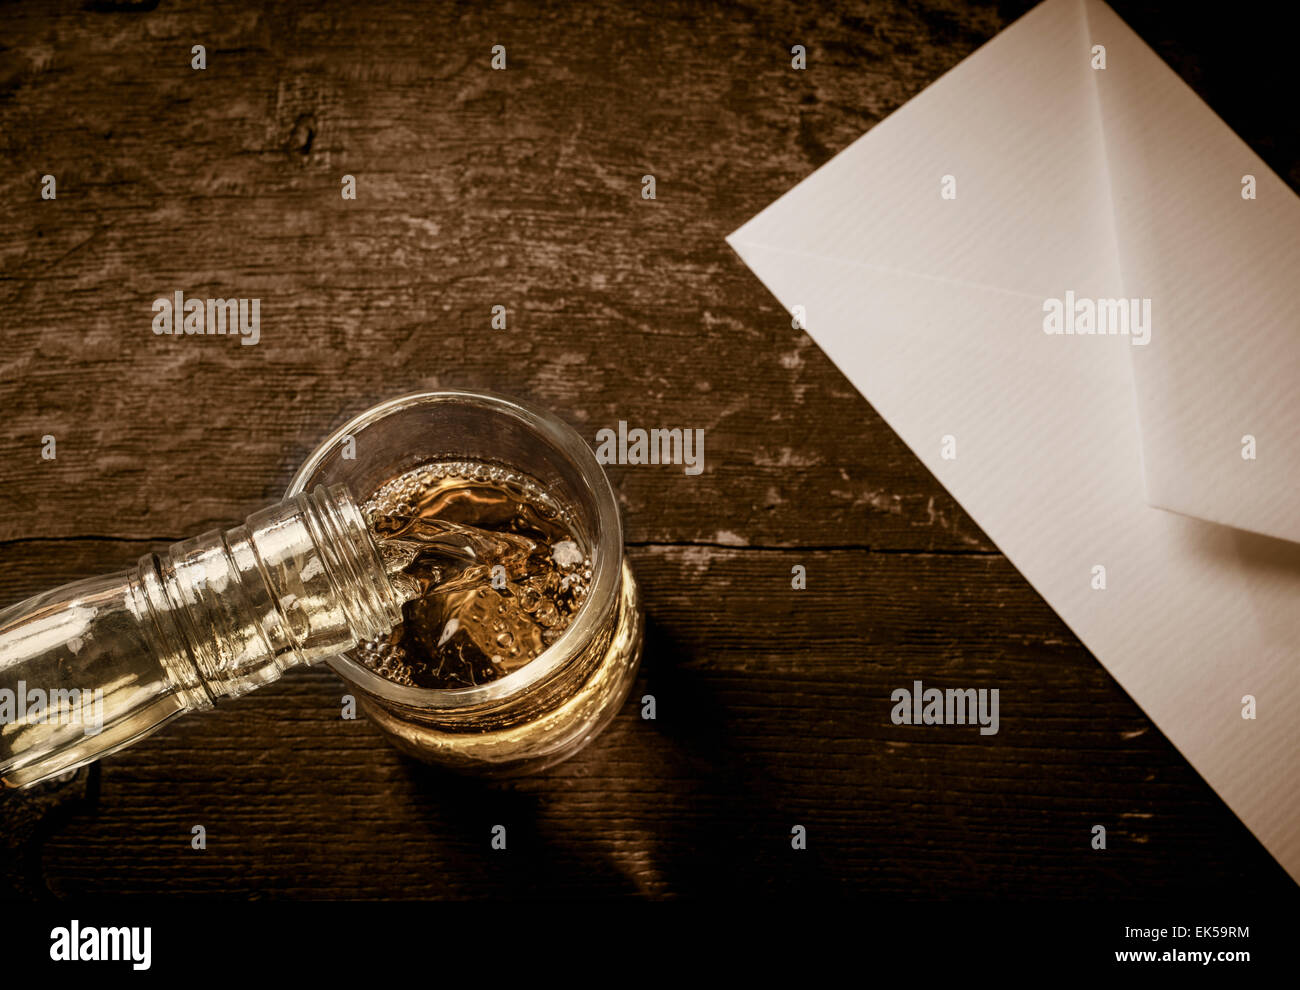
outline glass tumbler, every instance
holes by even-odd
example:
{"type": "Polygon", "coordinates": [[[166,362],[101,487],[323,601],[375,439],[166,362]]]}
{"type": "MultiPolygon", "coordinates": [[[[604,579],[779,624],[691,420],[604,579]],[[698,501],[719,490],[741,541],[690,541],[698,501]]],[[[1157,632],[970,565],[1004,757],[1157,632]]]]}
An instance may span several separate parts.
{"type": "Polygon", "coordinates": [[[572,756],[601,732],[623,704],[634,680],[642,649],[644,620],[639,587],[624,554],[621,520],[613,488],[589,446],[576,431],[548,412],[505,397],[465,391],[431,391],[394,398],[361,413],[321,443],[293,476],[287,497],[323,484],[346,484],[361,504],[386,482],[421,465],[438,461],[472,460],[497,464],[533,477],[561,505],[592,562],[592,577],[587,595],[566,631],[534,660],[496,680],[472,687],[441,689],[407,686],[390,681],[345,653],[326,661],[354,692],[366,714],[399,750],[426,762],[458,772],[493,777],[537,772],[572,756]]]}

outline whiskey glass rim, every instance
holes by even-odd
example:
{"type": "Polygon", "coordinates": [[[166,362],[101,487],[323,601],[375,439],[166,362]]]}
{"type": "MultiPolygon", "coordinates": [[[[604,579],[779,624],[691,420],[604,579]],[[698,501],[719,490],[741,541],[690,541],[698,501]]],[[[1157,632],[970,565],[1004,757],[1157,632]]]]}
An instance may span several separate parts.
{"type": "MultiPolygon", "coordinates": [[[[324,460],[347,439],[401,411],[420,406],[457,404],[480,408],[486,412],[514,418],[567,458],[591,493],[596,507],[596,519],[581,520],[592,543],[593,571],[588,593],[574,618],[558,639],[535,659],[503,677],[478,686],[445,689],[413,687],[395,683],[345,655],[332,656],[325,661],[340,677],[383,701],[422,710],[447,710],[475,707],[515,697],[545,682],[578,658],[617,605],[623,553],[622,521],[613,487],[591,448],[576,430],[553,413],[518,399],[487,391],[444,389],[409,393],[379,403],[354,416],[318,444],[292,477],[285,497],[292,497],[319,481],[314,477],[324,460]]],[[[371,492],[353,492],[363,502],[371,492]]]]}

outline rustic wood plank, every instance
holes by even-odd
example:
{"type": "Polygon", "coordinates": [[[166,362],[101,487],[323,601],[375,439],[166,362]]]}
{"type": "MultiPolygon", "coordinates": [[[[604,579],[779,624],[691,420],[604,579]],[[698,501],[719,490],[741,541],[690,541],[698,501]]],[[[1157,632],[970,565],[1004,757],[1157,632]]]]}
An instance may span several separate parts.
{"type": "Polygon", "coordinates": [[[851,72],[853,24],[838,25],[824,41],[826,70],[801,77],[790,71],[782,34],[815,30],[794,8],[757,12],[751,25],[715,14],[703,35],[641,13],[614,14],[577,32],[562,6],[497,17],[450,8],[400,10],[374,31],[369,10],[320,4],[252,14],[221,4],[171,14],[65,15],[52,48],[42,16],[15,17],[0,128],[7,136],[0,213],[4,266],[0,297],[6,353],[0,361],[9,426],[0,436],[0,536],[179,535],[226,523],[282,492],[294,467],[326,432],[376,399],[444,384],[505,390],[550,405],[589,435],[619,421],[706,429],[708,470],[698,479],[670,470],[620,472],[631,540],[990,549],[985,538],[779,308],[723,242],[723,236],[979,42],[979,35],[893,63],[890,74],[851,72]],[[262,298],[262,342],[157,338],[150,331],[152,299],[179,290],[262,298]],[[36,194],[36,174],[57,172],[59,200],[43,203],[36,194]],[[507,43],[510,69],[492,73],[486,56],[493,43],[507,43]],[[209,69],[188,69],[189,43],[207,39],[209,69]],[[491,331],[490,307],[507,305],[511,329],[491,331]],[[358,176],[358,201],[340,200],[342,174],[358,176]],[[641,174],[656,174],[659,199],[641,200],[641,174]],[[59,439],[57,462],[37,456],[44,434],[59,439]],[[798,123],[783,108],[800,99],[798,123]]]}

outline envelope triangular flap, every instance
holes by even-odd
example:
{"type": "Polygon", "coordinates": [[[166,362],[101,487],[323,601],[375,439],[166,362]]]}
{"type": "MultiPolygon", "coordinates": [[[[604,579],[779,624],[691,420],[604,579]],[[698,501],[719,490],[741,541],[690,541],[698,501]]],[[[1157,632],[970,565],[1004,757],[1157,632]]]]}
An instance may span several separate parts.
{"type": "Polygon", "coordinates": [[[1107,46],[1107,67],[1095,73],[1114,212],[1124,296],[1152,300],[1151,343],[1132,350],[1148,501],[1159,507],[1289,540],[1300,540],[1300,199],[1105,3],[1085,0],[1091,37],[1107,46]],[[1253,176],[1255,199],[1244,198],[1245,176],[1253,176]]]}

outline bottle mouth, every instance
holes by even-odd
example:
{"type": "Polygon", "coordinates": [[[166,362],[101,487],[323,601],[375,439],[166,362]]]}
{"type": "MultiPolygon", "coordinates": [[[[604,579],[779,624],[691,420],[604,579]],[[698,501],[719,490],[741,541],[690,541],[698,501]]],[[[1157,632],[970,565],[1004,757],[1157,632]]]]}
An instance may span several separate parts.
{"type": "Polygon", "coordinates": [[[340,607],[348,612],[351,625],[362,639],[372,639],[383,635],[402,619],[402,603],[394,588],[384,577],[384,565],[363,514],[354,502],[346,485],[336,484],[331,486],[317,485],[310,495],[300,494],[295,497],[302,510],[303,521],[312,533],[326,568],[337,577],[338,586],[355,588],[358,593],[352,597],[340,595],[340,607]]]}
{"type": "Polygon", "coordinates": [[[386,481],[425,462],[460,459],[499,462],[534,477],[569,510],[591,543],[593,566],[589,591],[565,632],[535,659],[503,677],[478,686],[447,689],[413,687],[394,683],[344,654],[325,661],[342,678],[383,701],[419,710],[444,711],[490,705],[528,692],[577,661],[617,608],[623,555],[621,518],[613,488],[588,444],[572,427],[547,411],[499,394],[458,390],[414,392],[378,404],[350,419],[316,447],[293,476],[286,494],[287,499],[319,485],[345,484],[358,502],[364,502],[386,481]]]}

